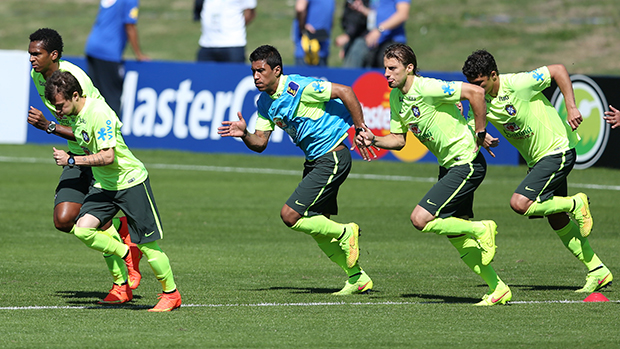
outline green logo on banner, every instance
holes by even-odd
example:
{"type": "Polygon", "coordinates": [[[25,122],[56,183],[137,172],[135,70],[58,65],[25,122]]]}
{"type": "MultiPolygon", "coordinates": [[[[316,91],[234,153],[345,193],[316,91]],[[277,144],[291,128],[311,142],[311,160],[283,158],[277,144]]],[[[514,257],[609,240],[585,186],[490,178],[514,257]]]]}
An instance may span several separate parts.
{"type": "MultiPolygon", "coordinates": [[[[593,80],[586,76],[582,75],[572,75],[571,79],[575,96],[576,104],[583,118],[583,121],[576,131],[581,138],[575,147],[577,157],[575,168],[580,169],[584,169],[590,167],[596,163],[606,148],[609,136],[609,130],[603,118],[607,105],[607,101],[604,94],[600,88],[593,80]]],[[[556,109],[563,120],[566,120],[567,114],[564,98],[559,88],[556,89],[551,100],[552,104],[556,109]]]]}

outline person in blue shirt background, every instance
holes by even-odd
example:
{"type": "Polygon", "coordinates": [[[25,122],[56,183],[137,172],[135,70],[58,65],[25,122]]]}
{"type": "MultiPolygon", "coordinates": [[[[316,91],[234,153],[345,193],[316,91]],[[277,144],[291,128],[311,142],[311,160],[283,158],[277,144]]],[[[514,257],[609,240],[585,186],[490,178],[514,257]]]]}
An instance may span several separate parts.
{"type": "Polygon", "coordinates": [[[295,65],[327,66],[327,61],[330,49],[330,42],[335,6],[335,0],[297,0],[295,5],[296,17],[293,22],[292,33],[295,46],[295,65]]]}
{"type": "Polygon", "coordinates": [[[137,27],[139,0],[101,0],[98,15],[86,43],[85,50],[88,67],[88,74],[110,107],[120,116],[121,112],[121,98],[125,71],[122,56],[128,40],[138,61],[146,61],[150,59],[140,50],[137,27]]]}

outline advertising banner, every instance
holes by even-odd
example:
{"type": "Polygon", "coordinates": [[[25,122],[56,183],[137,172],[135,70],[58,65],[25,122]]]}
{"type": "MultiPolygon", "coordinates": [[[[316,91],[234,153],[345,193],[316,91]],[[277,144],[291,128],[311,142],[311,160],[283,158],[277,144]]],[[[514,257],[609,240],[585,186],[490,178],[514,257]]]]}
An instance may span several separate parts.
{"type": "MultiPolygon", "coordinates": [[[[238,120],[237,112],[241,112],[251,133],[257,116],[256,103],[259,93],[254,84],[250,66],[244,64],[160,62],[141,62],[131,61],[126,63],[126,71],[123,94],[121,119],[123,123],[122,131],[128,145],[133,148],[188,150],[198,152],[237,153],[253,153],[237,138],[222,138],[216,133],[223,120],[238,120]]],[[[363,107],[365,120],[368,126],[378,135],[389,133],[389,88],[382,72],[377,70],[293,67],[284,66],[284,74],[298,74],[320,78],[336,83],[352,86],[363,107]]],[[[383,160],[414,162],[436,162],[435,158],[413,135],[408,134],[406,147],[400,151],[381,150],[377,156],[383,160]]],[[[263,154],[276,155],[303,156],[302,152],[292,142],[288,135],[277,127],[272,134],[269,145],[263,154]]],[[[504,140],[500,140],[500,147],[493,149],[496,159],[484,151],[488,164],[517,165],[519,160],[518,152],[504,140]]],[[[28,142],[39,143],[50,143],[49,135],[29,127],[28,142]]],[[[461,73],[422,72],[424,76],[447,80],[464,80],[461,73]]],[[[37,93],[31,89],[30,102],[37,107],[43,106],[37,93]]],[[[66,58],[79,66],[85,67],[84,58],[66,58]]],[[[496,136],[501,135],[489,125],[488,132],[496,136]]],[[[354,154],[354,158],[361,159],[360,154],[354,154]]]]}

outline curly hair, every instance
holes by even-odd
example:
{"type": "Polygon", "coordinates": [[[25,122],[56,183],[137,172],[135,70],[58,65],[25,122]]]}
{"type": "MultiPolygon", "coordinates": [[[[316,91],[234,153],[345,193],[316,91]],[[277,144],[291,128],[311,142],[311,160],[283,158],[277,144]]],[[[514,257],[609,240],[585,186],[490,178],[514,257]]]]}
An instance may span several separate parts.
{"type": "Polygon", "coordinates": [[[53,52],[55,49],[58,53],[58,58],[62,57],[63,48],[64,46],[62,38],[56,30],[48,28],[41,28],[36,31],[29,36],[30,42],[41,41],[45,50],[49,53],[53,52]]]}
{"type": "Polygon", "coordinates": [[[466,60],[463,66],[462,71],[466,78],[470,81],[482,76],[489,77],[494,70],[498,75],[499,73],[494,57],[487,51],[483,49],[473,52],[466,60]]]}

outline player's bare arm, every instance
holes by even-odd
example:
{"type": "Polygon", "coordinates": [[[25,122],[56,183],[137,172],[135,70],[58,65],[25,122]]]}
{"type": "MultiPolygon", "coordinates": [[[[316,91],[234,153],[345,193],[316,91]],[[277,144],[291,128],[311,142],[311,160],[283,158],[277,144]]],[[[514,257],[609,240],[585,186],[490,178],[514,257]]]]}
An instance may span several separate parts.
{"type": "Polygon", "coordinates": [[[583,120],[583,118],[576,105],[572,83],[568,72],[564,65],[559,64],[548,65],[550,76],[557,84],[564,97],[567,113],[567,121],[574,131],[576,130],[583,120]]]}
{"type": "Polygon", "coordinates": [[[487,134],[486,129],[487,122],[486,118],[487,108],[486,110],[485,89],[477,85],[467,83],[463,83],[461,89],[461,100],[467,99],[474,114],[476,141],[476,150],[481,146],[486,149],[491,156],[495,158],[495,154],[489,148],[493,146],[497,146],[499,140],[487,134]]]}
{"type": "MultiPolygon", "coordinates": [[[[44,115],[41,111],[31,106],[28,113],[28,123],[32,125],[36,128],[44,131],[48,131],[51,121],[47,120],[44,115]]],[[[56,123],[55,128],[51,134],[54,134],[65,139],[75,141],[75,138],[73,133],[71,127],[57,124],[56,123]]]]}
{"type": "Polygon", "coordinates": [[[54,146],[53,150],[54,150],[53,156],[58,166],[71,166],[75,165],[92,167],[99,166],[104,166],[112,164],[114,162],[115,156],[114,148],[107,148],[102,150],[95,154],[79,156],[75,156],[69,155],[66,151],[57,149],[54,146]],[[70,164],[70,158],[74,159],[70,164]]]}
{"type": "MultiPolygon", "coordinates": [[[[363,112],[359,101],[352,88],[348,86],[335,83],[332,83],[332,88],[330,98],[333,99],[339,98],[343,103],[349,112],[352,118],[355,130],[356,130],[356,136],[363,127],[364,123],[363,112]]],[[[353,149],[357,146],[363,159],[368,159],[371,155],[366,147],[360,145],[362,144],[357,142],[350,148],[353,149]]]]}
{"type": "Polygon", "coordinates": [[[263,152],[267,146],[272,131],[255,131],[255,133],[250,133],[247,129],[247,124],[240,111],[237,113],[239,120],[237,121],[223,121],[222,126],[218,127],[218,134],[222,137],[236,137],[241,138],[248,148],[256,152],[263,152]]]}

